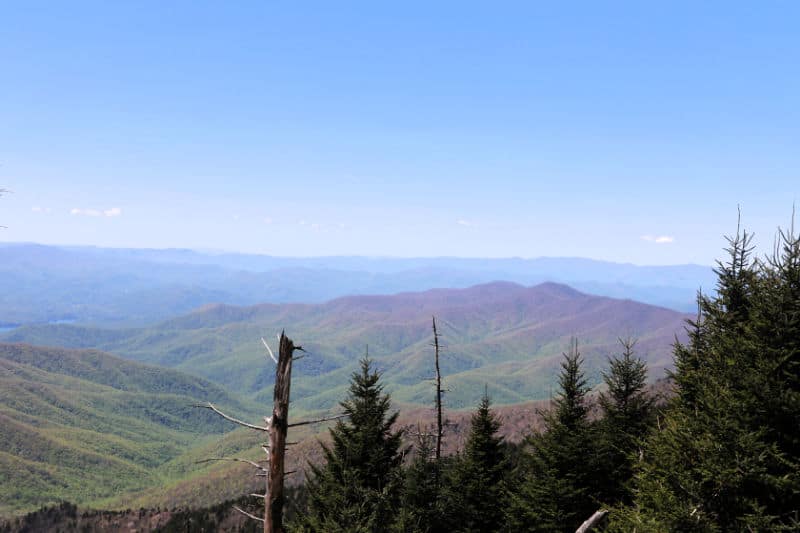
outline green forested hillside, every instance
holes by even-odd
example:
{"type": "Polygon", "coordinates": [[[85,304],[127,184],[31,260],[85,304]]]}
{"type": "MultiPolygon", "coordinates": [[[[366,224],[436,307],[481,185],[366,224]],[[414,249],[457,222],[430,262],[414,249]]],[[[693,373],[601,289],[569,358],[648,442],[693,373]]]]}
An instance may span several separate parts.
{"type": "Polygon", "coordinates": [[[560,355],[570,336],[578,336],[585,358],[590,384],[600,383],[599,371],[620,336],[637,336],[638,346],[657,379],[671,363],[671,343],[683,333],[685,314],[637,302],[587,295],[563,285],[548,283],[529,288],[511,283],[494,283],[465,289],[442,289],[389,296],[363,296],[342,298],[322,304],[266,304],[249,307],[214,305],[149,328],[110,330],[69,325],[45,325],[24,327],[5,335],[5,339],[39,344],[104,349],[131,359],[174,368],[212,380],[225,387],[264,401],[271,398],[272,369],[263,365],[264,355],[259,337],[271,338],[284,328],[311,353],[299,363],[293,390],[296,409],[315,410],[331,408],[342,396],[347,379],[368,344],[371,356],[379,362],[394,398],[405,403],[428,403],[430,399],[431,315],[441,320],[444,349],[441,368],[447,377],[451,407],[475,405],[485,382],[494,383],[496,403],[511,403],[549,397],[560,355]]]}
{"type": "Polygon", "coordinates": [[[194,408],[194,403],[210,400],[257,420],[256,408],[251,404],[236,399],[208,381],[171,371],[126,361],[101,352],[43,348],[20,344],[0,344],[0,472],[0,515],[15,513],[62,500],[88,504],[130,491],[155,487],[167,482],[178,472],[163,469],[165,464],[192,449],[217,440],[235,427],[206,410],[194,408]]]}

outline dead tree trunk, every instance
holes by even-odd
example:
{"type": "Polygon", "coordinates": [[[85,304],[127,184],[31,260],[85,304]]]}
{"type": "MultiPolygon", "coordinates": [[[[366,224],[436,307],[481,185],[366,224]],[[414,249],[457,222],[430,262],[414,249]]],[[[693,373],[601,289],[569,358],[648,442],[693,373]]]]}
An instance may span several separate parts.
{"type": "Polygon", "coordinates": [[[301,346],[297,346],[282,332],[280,336],[279,355],[276,359],[266,340],[262,338],[262,342],[268,353],[271,360],[276,363],[276,375],[274,388],[272,417],[264,417],[265,426],[251,424],[224,413],[210,403],[195,406],[209,409],[229,421],[241,426],[267,433],[269,437],[268,445],[262,446],[268,457],[268,468],[248,459],[215,457],[198,462],[203,463],[211,461],[235,461],[249,464],[258,470],[258,475],[266,477],[265,493],[252,495],[263,499],[265,508],[263,519],[234,506],[237,511],[264,524],[264,533],[283,533],[284,479],[290,472],[285,471],[285,455],[287,443],[287,433],[289,428],[340,419],[347,415],[335,415],[289,424],[288,419],[292,365],[293,360],[300,358],[292,356],[294,351],[304,351],[301,346]]]}
{"type": "Polygon", "coordinates": [[[279,351],[274,388],[274,403],[272,415],[269,425],[269,465],[265,498],[264,533],[283,533],[284,477],[285,453],[288,426],[288,417],[293,353],[296,348],[291,340],[282,332],[280,339],[279,351]]]}
{"type": "Polygon", "coordinates": [[[435,458],[437,466],[437,485],[438,483],[438,465],[440,461],[443,435],[442,402],[442,388],[440,367],[439,360],[439,338],[435,318],[433,316],[432,323],[434,337],[435,357],[436,383],[436,399],[437,421],[437,428],[436,443],[435,458]]]}

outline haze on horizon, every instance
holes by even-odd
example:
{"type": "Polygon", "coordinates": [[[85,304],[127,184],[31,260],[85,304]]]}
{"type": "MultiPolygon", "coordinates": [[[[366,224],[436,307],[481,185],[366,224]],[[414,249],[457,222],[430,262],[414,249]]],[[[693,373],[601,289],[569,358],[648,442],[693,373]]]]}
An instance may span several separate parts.
{"type": "Polygon", "coordinates": [[[761,250],[769,249],[777,226],[788,226],[800,182],[800,36],[796,30],[800,3],[676,2],[661,6],[628,1],[605,5],[583,2],[546,6],[514,1],[499,6],[411,2],[393,6],[359,3],[351,10],[321,2],[298,6],[252,2],[212,5],[181,2],[26,4],[4,6],[4,37],[0,43],[0,187],[13,191],[0,199],[0,241],[147,248],[213,249],[285,256],[356,255],[406,257],[583,257],[638,264],[712,264],[736,226],[737,206],[741,206],[743,227],[756,233],[761,250]]]}

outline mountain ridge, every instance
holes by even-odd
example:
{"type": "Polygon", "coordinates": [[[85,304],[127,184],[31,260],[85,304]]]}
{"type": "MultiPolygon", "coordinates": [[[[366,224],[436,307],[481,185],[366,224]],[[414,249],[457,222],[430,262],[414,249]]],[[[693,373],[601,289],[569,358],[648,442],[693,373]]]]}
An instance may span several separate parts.
{"type": "Polygon", "coordinates": [[[528,285],[549,281],[565,283],[585,292],[607,296],[629,298],[684,311],[692,309],[698,286],[714,287],[712,268],[695,265],[659,266],[640,266],[576,258],[492,259],[468,258],[376,258],[357,257],[285,258],[242,254],[212,255],[189,251],[111,249],[0,243],[0,324],[14,325],[66,321],[95,325],[114,325],[124,327],[148,325],[185,313],[211,302],[251,305],[261,302],[284,303],[319,303],[342,296],[358,294],[391,294],[435,288],[463,288],[496,280],[505,280],[528,285]]]}
{"type": "Polygon", "coordinates": [[[225,388],[240,391],[257,400],[269,399],[273,377],[265,366],[261,336],[269,340],[283,329],[312,353],[298,363],[297,381],[293,386],[299,406],[312,412],[332,407],[365,348],[384,368],[390,387],[402,403],[428,403],[425,380],[431,375],[431,316],[436,316],[446,348],[441,361],[444,374],[454,383],[456,406],[474,405],[483,380],[496,381],[502,392],[497,395],[497,403],[512,403],[546,397],[562,352],[572,335],[580,340],[591,384],[597,384],[607,356],[617,352],[619,337],[634,336],[655,380],[671,365],[673,339],[682,336],[687,315],[641,302],[588,295],[562,284],[546,283],[530,287],[508,282],[496,282],[463,289],[441,289],[385,295],[346,296],[318,304],[262,304],[244,307],[225,305],[206,306],[191,313],[145,328],[107,330],[75,325],[27,326],[0,336],[4,340],[80,348],[98,348],[141,362],[174,368],[211,380],[225,388]]]}

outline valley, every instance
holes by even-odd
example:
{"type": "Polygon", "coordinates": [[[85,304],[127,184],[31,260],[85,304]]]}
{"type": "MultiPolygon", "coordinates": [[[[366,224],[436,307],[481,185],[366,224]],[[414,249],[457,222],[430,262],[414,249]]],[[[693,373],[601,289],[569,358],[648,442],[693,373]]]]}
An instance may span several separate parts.
{"type": "MultiPolygon", "coordinates": [[[[148,327],[112,328],[63,323],[20,326],[3,334],[0,349],[0,434],[0,462],[9,475],[0,486],[3,504],[0,515],[14,515],[64,500],[87,507],[110,509],[166,506],[191,508],[228,500],[259,487],[247,465],[225,462],[201,462],[210,457],[260,458],[259,437],[193,405],[209,401],[242,418],[257,422],[270,408],[274,367],[261,346],[261,336],[274,344],[273,334],[286,326],[309,353],[295,365],[292,416],[297,419],[335,412],[358,360],[367,350],[381,370],[405,427],[432,421],[432,346],[431,317],[436,315],[442,339],[442,368],[448,393],[445,400],[451,425],[447,448],[452,453],[462,446],[469,417],[486,385],[498,405],[509,440],[517,440],[537,425],[538,409],[546,408],[562,353],[571,336],[578,336],[591,386],[598,384],[608,356],[618,351],[618,336],[636,336],[639,353],[649,362],[652,380],[660,377],[671,362],[671,344],[681,333],[687,315],[647,304],[584,294],[564,285],[548,283],[527,287],[504,281],[461,289],[442,289],[382,296],[347,296],[319,304],[210,305],[148,327]]],[[[326,438],[325,423],[298,429],[291,437],[299,442],[290,455],[290,469],[302,472],[308,461],[320,461],[318,437],[326,438]]]]}

